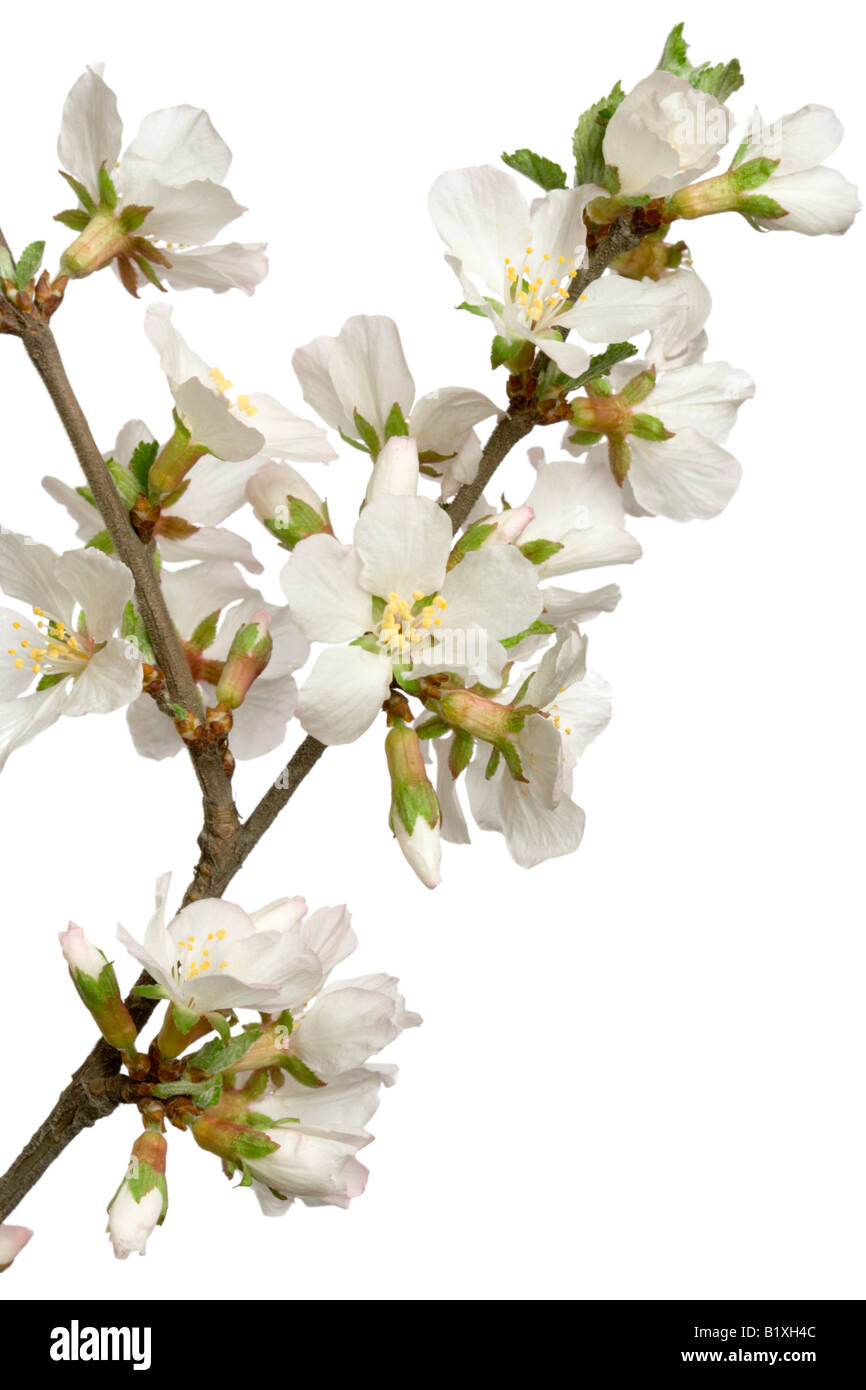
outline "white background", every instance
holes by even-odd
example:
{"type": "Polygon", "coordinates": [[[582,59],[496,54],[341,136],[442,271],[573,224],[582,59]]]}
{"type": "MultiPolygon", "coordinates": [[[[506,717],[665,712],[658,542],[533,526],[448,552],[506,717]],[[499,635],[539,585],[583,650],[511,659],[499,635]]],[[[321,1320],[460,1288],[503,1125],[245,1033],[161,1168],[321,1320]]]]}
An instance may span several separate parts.
{"type": "MultiPolygon", "coordinates": [[[[170,1136],[170,1216],[144,1258],[116,1266],[102,1227],[138,1124],[124,1109],[76,1141],[11,1218],[36,1228],[32,1243],[2,1284],[6,1298],[219,1296],[238,1273],[232,1297],[348,1300],[863,1297],[862,969],[863,741],[862,355],[856,321],[863,240],[755,234],[735,217],[684,225],[698,269],[714,291],[710,356],[748,368],[759,384],[733,435],[746,477],[726,515],[711,524],[637,523],[646,558],[621,574],[621,609],[591,624],[591,663],[614,683],[615,719],[579,768],[576,796],[588,814],[580,853],[525,873],[510,862],[500,838],[478,833],[472,849],[446,849],[443,886],[429,895],[411,877],[389,835],[380,729],[354,748],[331,750],[229,891],[250,909],[284,893],[351,903],[362,944],[348,971],[392,970],[427,1023],[386,1054],[402,1071],[375,1120],[368,1193],[348,1211],[295,1209],[281,1222],[261,1218],[251,1193],[230,1191],[216,1162],[175,1131],[170,1136]]],[[[850,8],[824,3],[817,34],[806,6],[660,6],[533,8],[525,3],[174,5],[158,19],[94,1],[40,11],[38,56],[4,64],[2,222],[14,248],[47,233],[53,261],[70,237],[49,218],[70,200],[56,172],[55,137],[64,94],[87,62],[105,60],[130,137],[144,112],[181,101],[204,105],[236,154],[228,186],[252,211],[227,235],[271,241],[272,275],[253,300],[198,291],[176,296],[178,327],[243,390],[266,389],[307,415],[288,363],[292,348],[361,311],[395,316],[420,392],[453,383],[504,392],[487,368],[488,329],[452,307],[460,297],[426,213],[426,191],[437,174],[526,144],[568,165],[574,118],[621,77],[628,88],[654,66],[668,27],[685,16],[694,59],[741,57],[748,84],[730,103],[742,120],[757,101],[768,119],[812,101],[835,106],[850,133],[835,163],[856,179],[862,144],[860,55],[850,8]]],[[[149,913],[154,876],[171,867],[180,892],[194,860],[198,794],[188,765],[137,761],[121,715],[64,722],[12,758],[0,782],[4,835],[2,1160],[12,1159],[92,1041],[93,1027],[71,990],[55,938],[71,916],[109,951],[117,918],[137,934],[149,913]]],[[[170,400],[141,326],[142,311],[107,273],[72,287],[55,329],[102,447],[136,414],[164,433],[170,400]]],[[[75,543],[65,517],[39,489],[46,471],[79,482],[75,462],[17,342],[0,339],[3,404],[2,522],[62,548],[75,543]]],[[[347,449],[325,485],[343,517],[356,505],[363,459],[347,449]]],[[[285,760],[277,753],[238,770],[239,805],[248,810],[285,760]]],[[[505,480],[515,502],[530,473],[519,457],[505,480]]]]}

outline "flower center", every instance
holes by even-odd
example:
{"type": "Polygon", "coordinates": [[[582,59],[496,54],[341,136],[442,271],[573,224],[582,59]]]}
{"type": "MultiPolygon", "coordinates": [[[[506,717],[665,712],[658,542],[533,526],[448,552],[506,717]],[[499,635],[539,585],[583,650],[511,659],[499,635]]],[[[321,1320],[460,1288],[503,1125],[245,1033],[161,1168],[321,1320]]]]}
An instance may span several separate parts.
{"type": "Polygon", "coordinates": [[[212,367],[209,373],[211,380],[216,388],[228,401],[231,412],[236,416],[244,415],[251,418],[258,413],[258,408],[252,405],[248,395],[239,395],[234,403],[228,396],[227,392],[233,385],[232,381],[227,379],[217,367],[212,367]]]}
{"type": "Polygon", "coordinates": [[[12,643],[6,648],[6,656],[18,670],[30,669],[34,676],[79,674],[93,652],[93,641],[84,633],[76,634],[70,631],[64,622],[50,617],[36,605],[33,610],[37,625],[15,620],[12,624],[12,643]]]}
{"type": "Polygon", "coordinates": [[[506,292],[512,303],[518,306],[528,327],[533,330],[547,326],[570,300],[570,286],[579,269],[573,257],[554,256],[546,252],[538,254],[532,246],[525,248],[525,255],[514,261],[509,257],[504,258],[507,285],[506,292]]]}
{"type": "Polygon", "coordinates": [[[225,939],[227,934],[225,928],[214,932],[210,932],[200,938],[194,935],[177,940],[177,957],[171,971],[178,983],[191,982],[215,966],[219,969],[227,968],[227,960],[211,960],[211,951],[220,954],[219,943],[225,939]]]}
{"type": "Polygon", "coordinates": [[[442,626],[442,613],[447,607],[447,601],[440,595],[425,595],[420,591],[413,592],[411,603],[392,590],[388,597],[377,630],[377,640],[382,648],[389,648],[397,659],[401,659],[425,642],[431,646],[435,636],[434,629],[442,626]]]}

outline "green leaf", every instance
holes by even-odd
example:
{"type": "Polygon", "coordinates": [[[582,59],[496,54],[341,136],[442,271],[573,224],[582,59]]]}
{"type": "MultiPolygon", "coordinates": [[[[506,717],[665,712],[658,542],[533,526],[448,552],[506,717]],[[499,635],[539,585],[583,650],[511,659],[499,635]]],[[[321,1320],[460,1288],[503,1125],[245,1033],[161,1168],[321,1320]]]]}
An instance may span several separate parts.
{"type": "Polygon", "coordinates": [[[538,619],[519,634],[501,640],[501,645],[507,648],[511,648],[517,645],[528,636],[541,635],[548,635],[552,634],[556,631],[555,626],[545,623],[538,619]]]}
{"type": "Polygon", "coordinates": [[[94,535],[91,539],[87,541],[85,548],[92,548],[100,551],[106,554],[112,554],[114,550],[114,544],[107,530],[103,529],[94,535]]]}
{"type": "Polygon", "coordinates": [[[0,245],[0,278],[14,283],[15,279],[15,270],[11,255],[5,246],[0,245]]]}
{"type": "Polygon", "coordinates": [[[140,490],[137,485],[137,481],[124,466],[116,462],[113,458],[109,457],[106,461],[106,466],[114,481],[118,491],[126,506],[130,508],[134,505],[140,490]]]}
{"type": "Polygon", "coordinates": [[[114,184],[103,163],[100,167],[98,175],[98,185],[100,200],[100,207],[108,211],[113,211],[116,206],[118,197],[114,184]]]}
{"type": "Polygon", "coordinates": [[[19,291],[24,290],[30,281],[39,271],[46,243],[42,240],[30,243],[22,252],[17,264],[15,275],[15,284],[19,291]]]}
{"type": "Polygon", "coordinates": [[[139,492],[148,493],[149,473],[159,451],[159,444],[155,441],[142,441],[136,447],[129,462],[128,470],[138,485],[139,492]]]}
{"type": "Polygon", "coordinates": [[[143,985],[141,986],[134,986],[131,993],[139,997],[156,1000],[161,1000],[167,998],[166,990],[161,985],[143,985]]]}
{"type": "Polygon", "coordinates": [[[93,199],[84,185],[77,180],[71,175],[61,170],[61,175],[75,194],[79,201],[87,212],[92,216],[96,211],[96,205],[93,199]]]}
{"type": "Polygon", "coordinates": [[[520,552],[534,565],[540,565],[544,563],[563,548],[562,544],[541,538],[519,545],[520,552]]]}
{"type": "Polygon", "coordinates": [[[214,641],[216,637],[218,622],[221,610],[219,608],[205,618],[197,625],[190,638],[190,646],[199,651],[206,650],[214,641]]]}
{"type": "Polygon", "coordinates": [[[525,148],[517,150],[510,155],[503,153],[502,160],[509,167],[526,176],[546,191],[567,188],[566,172],[556,163],[525,148]]]}
{"type": "Polygon", "coordinates": [[[299,1083],[310,1088],[321,1088],[327,1084],[318,1078],[297,1056],[289,1056],[281,1062],[281,1066],[299,1083]]]}
{"type": "Polygon", "coordinates": [[[91,490],[87,485],[81,485],[75,488],[75,490],[78,494],[80,496],[92,506],[96,507],[95,499],[91,490]]]}
{"type": "Polygon", "coordinates": [[[53,220],[57,221],[71,230],[77,232],[83,231],[89,224],[89,215],[83,208],[65,210],[55,215],[53,220]]]}
{"type": "Polygon", "coordinates": [[[631,357],[637,353],[637,347],[628,342],[617,342],[609,345],[603,352],[592,357],[586,371],[578,377],[569,379],[565,385],[565,389],[569,391],[578,389],[597,376],[602,376],[609,372],[614,365],[631,357]]]}
{"type": "Polygon", "coordinates": [[[197,1052],[183,1059],[186,1068],[196,1067],[212,1076],[236,1067],[245,1054],[261,1034],[261,1028],[255,1027],[230,1038],[225,1044],[219,1037],[212,1040],[197,1052]]]}
{"type": "Polygon", "coordinates": [[[409,436],[409,428],[398,402],[395,402],[391,408],[385,424],[385,441],[396,436],[409,436]]]}
{"type": "Polygon", "coordinates": [[[606,167],[602,147],[607,124],[614,112],[625,97],[621,84],[617,82],[608,96],[599,100],[580,116],[572,138],[576,169],[575,184],[605,184],[606,167]]]}
{"type": "Polygon", "coordinates": [[[695,66],[689,62],[687,56],[688,46],[683,37],[683,22],[674,26],[667,38],[658,67],[688,81],[693,88],[710,94],[722,102],[743,85],[744,79],[737,59],[711,66],[708,62],[695,66]]]}
{"type": "Polygon", "coordinates": [[[353,416],[358,435],[366,449],[374,459],[382,447],[377,434],[373,426],[361,416],[356,409],[353,416]]]}

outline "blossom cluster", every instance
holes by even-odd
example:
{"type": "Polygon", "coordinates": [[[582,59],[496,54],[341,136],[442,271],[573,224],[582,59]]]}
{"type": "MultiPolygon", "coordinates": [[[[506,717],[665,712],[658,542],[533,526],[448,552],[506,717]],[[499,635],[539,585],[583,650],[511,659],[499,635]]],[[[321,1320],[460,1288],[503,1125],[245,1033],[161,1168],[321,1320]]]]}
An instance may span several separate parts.
{"type": "MultiPolygon", "coordinates": [[[[235,761],[282,749],[294,724],[319,745],[346,745],[379,730],[392,793],[379,812],[411,869],[429,889],[440,883],[442,842],[468,843],[469,822],[498,833],[523,868],[578,848],[585,814],[574,798],[577,762],[611,718],[611,689],[588,662],[587,625],[614,612],[622,593],[608,571],[641,558],[638,530],[653,516],[686,522],[715,518],[735,496],[742,467],[727,445],[740,407],[756,389],[746,370],[711,356],[707,331],[712,302],[685,242],[668,239],[675,224],[733,211],[756,229],[841,234],[858,210],[855,189],[825,162],[842,138],[834,112],[812,104],[769,124],[756,112],[741,125],[726,103],[742,82],[737,64],[692,68],[678,26],[657,68],[625,93],[619,84],[578,121],[574,183],[556,162],[524,148],[494,164],[448,171],[434,181],[428,205],[466,312],[488,330],[482,349],[507,389],[450,384],[418,394],[395,321],[370,312],[296,348],[285,388],[304,397],[306,415],[261,392],[239,393],[210,356],[189,346],[164,298],[147,306],[143,324],[167,386],[163,419],[120,421],[104,462],[139,539],[152,548],[163,596],[202,705],[193,711],[167,699],[145,612],[91,489],[51,476],[43,486],[73,519],[78,544],[60,556],[15,530],[0,533],[0,587],[23,608],[0,608],[0,763],[59,718],[126,708],[130,739],[145,758],[168,759],[197,737],[218,743],[228,775],[235,761]],[[341,533],[304,467],[327,463],[358,517],[341,533]],[[508,502],[477,486],[509,448],[520,447],[523,471],[508,502]],[[224,523],[244,510],[260,523],[258,547],[224,523]],[[284,600],[270,603],[254,582],[271,566],[284,600]],[[530,199],[514,174],[537,185],[530,199]]],[[[255,1191],[266,1213],[284,1211],[291,1202],[348,1205],[367,1175],[356,1157],[391,1069],[368,1060],[417,1019],[385,974],[330,984],[329,975],[356,944],[344,907],[308,913],[302,898],[287,898],[251,914],[220,900],[191,901],[166,925],[167,878],[142,943],[119,933],[150,979],[140,990],[166,1007],[151,1053],[143,1054],[111,966],[75,926],[61,938],[74,983],[109,1042],[121,1051],[146,1125],[108,1217],[115,1252],[141,1250],[166,1211],[164,1122],[167,1116],[255,1191]]],[[[126,291],[255,289],[268,270],[263,244],[211,243],[243,210],[225,186],[231,154],[204,111],[184,105],[148,114],[124,152],[116,98],[95,65],[74,84],[63,110],[58,155],[77,204],[57,216],[76,236],[60,258],[60,287],[112,266],[126,291]]],[[[7,256],[0,270],[9,303],[31,293],[7,256]]],[[[0,1265],[21,1249],[23,1228],[1,1227],[0,1265]]]]}

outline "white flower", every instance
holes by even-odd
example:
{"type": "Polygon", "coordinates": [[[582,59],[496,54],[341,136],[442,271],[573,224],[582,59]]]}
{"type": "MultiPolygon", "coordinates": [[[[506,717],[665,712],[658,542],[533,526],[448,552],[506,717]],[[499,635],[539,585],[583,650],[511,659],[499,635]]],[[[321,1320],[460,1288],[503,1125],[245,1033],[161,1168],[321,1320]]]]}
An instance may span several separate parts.
{"type": "Polygon", "coordinates": [[[842,139],[843,127],[831,108],[811,104],[778,119],[772,125],[765,125],[757,108],[752,116],[745,138],[735,157],[735,168],[758,158],[780,161],[770,177],[755,189],[755,195],[769,197],[786,210],[782,217],[764,217],[755,212],[754,217],[764,228],[796,231],[809,235],[845,233],[860,207],[856,188],[836,170],[826,167],[822,162],[833,153],[842,139]]]}
{"type": "Polygon", "coordinates": [[[118,1191],[109,1208],[108,1230],[115,1256],[119,1259],[126,1259],[132,1252],[143,1256],[146,1252],[147,1240],[161,1220],[164,1210],[164,1197],[158,1187],[154,1187],[139,1199],[135,1198],[126,1180],[118,1191]]]}
{"type": "Polygon", "coordinates": [[[603,151],[606,163],[618,171],[620,193],[626,196],[667,196],[701,176],[718,163],[718,151],[727,143],[731,121],[730,112],[708,93],[695,90],[686,80],[657,69],[630,91],[611,117],[604,134],[603,151]]]}
{"type": "MultiPolygon", "coordinates": [[[[256,558],[248,540],[218,524],[243,505],[245,485],[251,472],[262,467],[259,458],[227,469],[220,460],[205,457],[199,460],[183,484],[182,496],[170,506],[162,507],[154,532],[163,562],[174,563],[213,558],[237,563],[253,573],[261,573],[264,567],[256,558]]],[[[103,529],[103,521],[87,489],[75,489],[55,477],[47,476],[41,481],[46,492],[65,508],[77,525],[77,537],[86,543],[103,529]]],[[[139,444],[153,442],[154,437],[142,420],[131,420],[121,428],[109,457],[123,468],[127,468],[139,444]]]]}
{"type": "Polygon", "coordinates": [[[365,508],[355,528],[353,548],[342,544],[330,535],[314,535],[297,545],[281,577],[292,615],[309,640],[341,645],[321,653],[301,692],[297,715],[306,730],[328,744],[354,741],[370,726],[388,692],[395,670],[429,675],[441,669],[468,673],[494,686],[507,656],[499,640],[525,630],[542,608],[533,567],[514,547],[500,546],[469,554],[450,571],[446,569],[452,545],[452,526],[440,505],[425,497],[381,496],[365,508]]]}
{"type": "Polygon", "coordinates": [[[586,205],[606,191],[593,185],[552,191],[528,206],[513,176],[492,166],[486,165],[444,173],[433,185],[430,195],[430,209],[435,227],[451,252],[445,258],[457,275],[467,301],[483,311],[503,338],[532,342],[543,349],[567,375],[577,376],[588,366],[588,354],[576,343],[560,340],[560,330],[578,325],[577,308],[570,300],[570,286],[585,257],[586,233],[583,216],[586,205]]]}
{"type": "Polygon", "coordinates": [[[203,110],[186,105],[154,111],[144,118],[136,136],[120,158],[122,128],[115,95],[102,79],[102,64],[89,67],[70,90],[63,111],[57,151],[63,168],[83,186],[93,204],[100,205],[100,168],[110,176],[119,196],[113,210],[100,207],[64,258],[64,268],[74,274],[87,274],[121,254],[131,287],[150,278],[143,266],[156,262],[159,274],[177,290],[201,285],[219,293],[236,286],[250,295],[268,271],[264,245],[233,243],[203,248],[223,227],[245,211],[223,185],[232,155],[203,110]],[[123,244],[122,225],[124,209],[151,209],[132,229],[142,240],[138,246],[123,244]],[[189,249],[175,250],[176,243],[193,246],[189,249]]]}
{"type": "Polygon", "coordinates": [[[347,1208],[353,1198],[362,1195],[369,1172],[355,1157],[356,1152],[371,1141],[372,1136],[322,1132],[291,1125],[288,1129],[265,1130],[267,1137],[279,1147],[263,1157],[248,1159],[247,1164],[263,1210],[267,1215],[279,1215],[296,1196],[307,1205],[330,1205],[347,1208]]]}
{"type": "Polygon", "coordinates": [[[705,326],[712,304],[708,288],[692,268],[684,266],[655,280],[646,278],[637,281],[610,271],[589,285],[577,304],[574,316],[575,324],[582,337],[592,343],[623,341],[645,331],[651,333],[646,355],[650,364],[660,370],[697,361],[706,347],[705,326]]]}
{"type": "Polygon", "coordinates": [[[58,557],[52,550],[13,532],[0,533],[0,586],[11,597],[32,605],[33,621],[12,609],[0,608],[0,770],[11,752],[62,717],[109,712],[131,702],[141,691],[141,660],[135,647],[115,635],[133,591],[133,579],[124,565],[96,550],[69,551],[58,557]]]}
{"type": "MultiPolygon", "coordinates": [[[[244,760],[261,756],[282,744],[287,723],[294,713],[298,692],[292,673],[305,663],[310,651],[288,608],[265,604],[259,592],[249,587],[234,566],[222,561],[207,561],[177,571],[162,571],[162,589],[173,621],[185,644],[189,666],[211,704],[233,637],[263,609],[268,614],[273,648],[271,658],[234,713],[229,745],[235,758],[244,760]]],[[[129,708],[127,718],[135,746],[141,755],[157,759],[174,756],[184,746],[173,724],[148,695],[141,695],[129,708]]]]}
{"type": "Polygon", "coordinates": [[[15,1258],[29,1241],[33,1233],[29,1228],[5,1224],[0,1224],[0,1273],[9,1268],[15,1258]]]}
{"type": "Polygon", "coordinates": [[[292,1051],[319,1079],[331,1083],[342,1074],[361,1066],[374,1054],[395,1040],[404,1029],[419,1026],[422,1020],[419,1015],[406,1009],[405,1000],[399,992],[397,979],[383,972],[335,982],[322,990],[311,1007],[296,1024],[291,1037],[292,1051]]]}
{"type": "Polygon", "coordinates": [[[307,403],[348,441],[361,439],[356,414],[374,432],[379,449],[386,444],[395,406],[427,467],[465,470],[472,477],[481,451],[473,426],[500,411],[496,404],[478,391],[455,387],[444,388],[415,399],[415,386],[404,355],[397,325],[388,317],[359,315],[348,319],[336,337],[320,336],[295,351],[292,361],[307,403]]]}
{"type": "Polygon", "coordinates": [[[247,1008],[270,1012],[299,1009],[320,990],[332,967],[354,949],[356,940],[346,908],[323,908],[307,917],[303,898],[284,898],[251,915],[235,904],[209,898],[186,906],[166,927],[165,906],[171,876],[165,875],[156,882],[156,910],[147,927],[143,944],[136,941],[120,926],[117,937],[178,1008],[199,1015],[230,1008],[247,1008]]]}
{"type": "Polygon", "coordinates": [[[536,567],[540,579],[607,565],[634,562],[642,555],[640,544],[625,528],[625,516],[621,497],[610,486],[610,475],[606,460],[591,459],[545,462],[542,450],[530,450],[537,469],[536,481],[525,502],[534,514],[519,538],[521,547],[545,539],[562,547],[536,567]]]}
{"type": "MultiPolygon", "coordinates": [[[[573,624],[558,634],[556,644],[545,654],[530,680],[524,698],[544,713],[529,716],[515,740],[527,782],[517,782],[501,763],[491,777],[487,776],[488,751],[479,748],[467,771],[467,790],[473,815],[480,828],[502,832],[511,856],[524,868],[575,851],[583,836],[585,813],[571,798],[572,771],[579,756],[608,723],[612,711],[608,683],[585,667],[586,640],[573,624]]],[[[466,842],[469,837],[454,789],[448,790],[447,748],[441,739],[436,745],[440,763],[438,786],[443,811],[443,836],[451,841],[466,842]]]]}
{"type": "Polygon", "coordinates": [[[302,419],[265,393],[240,394],[233,402],[227,394],[232,386],[219,369],[209,365],[191,349],[173,325],[171,305],[150,305],[145,316],[145,331],[160,356],[160,365],[167,378],[179,413],[195,444],[204,445],[219,458],[229,461],[244,461],[261,452],[276,458],[326,462],[336,458],[322,428],[302,419]]]}
{"type": "MultiPolygon", "coordinates": [[[[681,521],[712,518],[722,511],[737,489],[742,471],[737,459],[721,446],[732,428],[740,405],[754,394],[754,383],[748,374],[723,362],[706,364],[700,363],[662,372],[633,409],[660,422],[673,436],[658,440],[627,433],[623,496],[627,510],[635,514],[663,515],[681,521]]],[[[616,365],[608,378],[615,394],[646,370],[647,364],[632,360],[616,365]]],[[[592,457],[597,459],[606,447],[600,444],[592,457]]]]}

